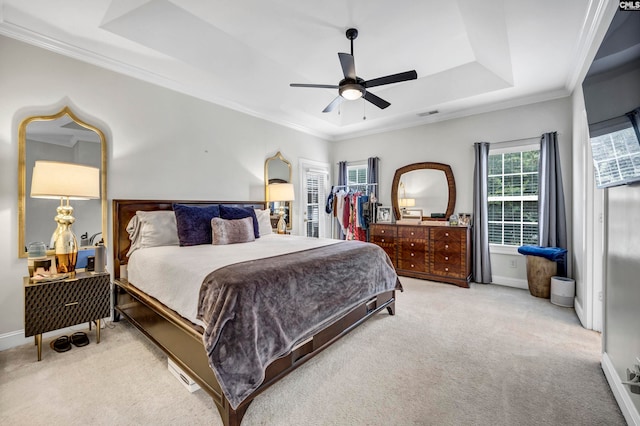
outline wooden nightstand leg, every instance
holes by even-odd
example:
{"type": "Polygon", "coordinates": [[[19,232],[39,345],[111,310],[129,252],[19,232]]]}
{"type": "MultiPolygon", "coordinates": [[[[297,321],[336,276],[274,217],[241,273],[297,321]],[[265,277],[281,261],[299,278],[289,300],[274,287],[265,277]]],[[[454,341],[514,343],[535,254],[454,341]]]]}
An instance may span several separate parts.
{"type": "Polygon", "coordinates": [[[42,348],[42,334],[37,334],[36,336],[35,334],[35,339],[37,347],[37,360],[40,361],[41,361],[42,348]]]}
{"type": "Polygon", "coordinates": [[[101,321],[102,320],[98,319],[96,321],[96,340],[99,345],[100,342],[100,337],[101,325],[101,321]]]}

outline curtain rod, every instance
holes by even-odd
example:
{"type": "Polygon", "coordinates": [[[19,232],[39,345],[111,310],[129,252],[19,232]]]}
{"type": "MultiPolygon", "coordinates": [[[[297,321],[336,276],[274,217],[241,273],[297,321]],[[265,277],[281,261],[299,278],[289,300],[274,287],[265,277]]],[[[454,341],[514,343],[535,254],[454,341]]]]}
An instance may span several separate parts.
{"type": "Polygon", "coordinates": [[[506,140],[497,142],[488,142],[493,145],[504,144],[528,140],[540,140],[545,133],[557,133],[555,134],[559,135],[561,134],[558,132],[546,132],[538,136],[527,137],[515,139],[506,140]]]}

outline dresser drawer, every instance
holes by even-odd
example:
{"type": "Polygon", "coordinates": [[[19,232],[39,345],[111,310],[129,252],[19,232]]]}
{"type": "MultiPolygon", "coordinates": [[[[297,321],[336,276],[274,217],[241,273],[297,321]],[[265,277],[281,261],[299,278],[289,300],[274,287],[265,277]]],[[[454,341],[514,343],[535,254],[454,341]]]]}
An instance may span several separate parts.
{"type": "Polygon", "coordinates": [[[433,253],[433,260],[435,264],[440,264],[446,266],[454,266],[459,267],[461,263],[461,252],[453,252],[449,253],[440,251],[433,253]]]}
{"type": "Polygon", "coordinates": [[[435,262],[434,261],[431,273],[444,276],[462,277],[461,272],[462,269],[460,263],[455,263],[447,262],[443,263],[435,262]]]}
{"type": "Polygon", "coordinates": [[[466,228],[446,227],[442,227],[435,229],[431,229],[431,235],[432,239],[441,242],[451,242],[455,241],[460,242],[466,234],[466,228]]]}
{"type": "Polygon", "coordinates": [[[403,255],[399,256],[398,263],[398,269],[403,270],[418,272],[425,272],[427,263],[426,264],[424,252],[421,257],[415,253],[415,257],[407,256],[403,255]]]}
{"type": "Polygon", "coordinates": [[[398,236],[402,238],[423,239],[427,238],[427,229],[422,227],[406,226],[398,226],[398,236]]]}
{"type": "Polygon", "coordinates": [[[433,246],[434,252],[455,253],[459,253],[462,246],[460,241],[450,240],[452,241],[434,241],[433,246]]]}
{"type": "Polygon", "coordinates": [[[371,235],[370,238],[370,242],[371,242],[378,245],[382,247],[389,245],[395,245],[396,238],[392,235],[371,235]]]}
{"type": "Polygon", "coordinates": [[[370,230],[370,237],[378,236],[395,237],[397,234],[395,225],[372,224],[370,230]]]}

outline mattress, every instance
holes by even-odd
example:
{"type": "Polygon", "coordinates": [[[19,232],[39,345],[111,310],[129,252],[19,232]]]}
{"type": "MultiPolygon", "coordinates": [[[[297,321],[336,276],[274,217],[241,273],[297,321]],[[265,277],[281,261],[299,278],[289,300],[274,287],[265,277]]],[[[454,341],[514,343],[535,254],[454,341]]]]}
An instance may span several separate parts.
{"type": "Polygon", "coordinates": [[[225,266],[241,262],[265,258],[338,243],[341,240],[324,239],[287,235],[272,234],[263,236],[253,242],[227,245],[201,245],[185,247],[173,246],[166,246],[138,249],[130,257],[128,263],[128,279],[131,284],[158,300],[194,324],[205,327],[203,322],[197,318],[199,293],[203,281],[212,272],[225,266]]]}

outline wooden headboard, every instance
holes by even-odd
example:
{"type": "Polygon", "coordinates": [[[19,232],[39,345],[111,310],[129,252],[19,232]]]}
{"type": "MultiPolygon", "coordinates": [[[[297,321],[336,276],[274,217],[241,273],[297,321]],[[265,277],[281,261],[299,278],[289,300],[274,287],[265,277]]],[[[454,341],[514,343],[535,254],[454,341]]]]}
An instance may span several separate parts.
{"type": "Polygon", "coordinates": [[[114,279],[120,278],[120,265],[127,265],[128,259],[126,255],[130,246],[129,236],[126,230],[127,225],[137,211],[145,211],[172,210],[173,203],[177,203],[191,205],[206,205],[223,204],[235,207],[250,207],[264,209],[267,203],[261,201],[256,202],[248,201],[194,201],[190,200],[186,201],[178,200],[130,200],[114,199],[112,203],[113,207],[113,235],[114,279]]]}

